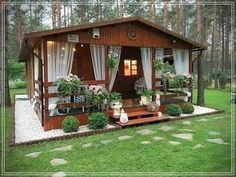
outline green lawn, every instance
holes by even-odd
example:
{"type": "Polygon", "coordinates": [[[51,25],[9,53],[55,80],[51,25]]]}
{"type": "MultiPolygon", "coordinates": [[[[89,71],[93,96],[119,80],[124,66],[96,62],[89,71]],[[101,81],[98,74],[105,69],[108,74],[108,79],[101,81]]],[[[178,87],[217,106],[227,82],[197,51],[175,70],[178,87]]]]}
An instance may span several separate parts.
{"type": "MultiPolygon", "coordinates": [[[[154,172],[158,173],[163,172],[231,172],[231,145],[219,145],[207,142],[206,139],[211,138],[221,138],[227,142],[231,143],[230,93],[224,91],[206,90],[206,102],[207,106],[225,110],[225,113],[214,115],[195,118],[190,119],[193,125],[186,125],[182,124],[183,120],[135,127],[93,136],[73,139],[49,142],[28,146],[10,147],[6,146],[6,172],[32,172],[36,174],[39,172],[55,172],[59,171],[70,172],[135,172],[154,172]],[[192,129],[196,131],[193,134],[193,141],[182,140],[177,138],[172,137],[172,133],[180,133],[180,129],[192,129]],[[67,160],[68,164],[55,167],[51,166],[49,161],[55,158],[62,158],[67,160]],[[70,152],[48,152],[54,148],[63,146],[72,144],[73,148],[70,152]],[[36,151],[40,151],[43,153],[37,158],[33,159],[28,157],[24,157],[24,155],[36,151]],[[148,129],[156,132],[151,135],[140,135],[135,132],[142,129],[148,129]],[[165,124],[174,128],[168,132],[164,132],[158,129],[165,124]],[[118,137],[124,135],[134,136],[132,139],[120,141],[118,137]],[[102,140],[107,140],[110,139],[114,141],[111,144],[103,145],[99,142],[102,140]],[[221,132],[221,135],[215,136],[208,134],[208,131],[216,131],[221,132]],[[176,146],[168,144],[169,140],[182,142],[176,146]],[[197,144],[202,144],[206,148],[191,150],[197,144]],[[93,146],[88,148],[81,148],[84,143],[93,143],[93,146]],[[151,140],[155,136],[161,136],[165,140],[157,141],[151,140]],[[151,141],[151,144],[145,145],[141,144],[140,141],[151,141]],[[210,119],[206,122],[196,121],[201,118],[210,119]],[[211,119],[219,116],[224,118],[215,120],[211,119]]],[[[12,115],[10,107],[6,111],[6,129],[8,140],[9,134],[12,115]]],[[[108,174],[110,177],[112,174],[108,174]]]]}

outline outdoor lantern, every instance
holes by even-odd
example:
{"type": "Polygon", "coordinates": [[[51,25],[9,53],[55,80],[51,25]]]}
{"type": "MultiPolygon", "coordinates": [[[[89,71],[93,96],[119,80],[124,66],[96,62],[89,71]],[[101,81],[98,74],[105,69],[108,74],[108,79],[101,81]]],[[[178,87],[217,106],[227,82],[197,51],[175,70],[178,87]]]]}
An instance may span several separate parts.
{"type": "Polygon", "coordinates": [[[124,109],[121,110],[120,121],[122,123],[127,123],[128,121],[128,114],[124,112],[124,109]]]}

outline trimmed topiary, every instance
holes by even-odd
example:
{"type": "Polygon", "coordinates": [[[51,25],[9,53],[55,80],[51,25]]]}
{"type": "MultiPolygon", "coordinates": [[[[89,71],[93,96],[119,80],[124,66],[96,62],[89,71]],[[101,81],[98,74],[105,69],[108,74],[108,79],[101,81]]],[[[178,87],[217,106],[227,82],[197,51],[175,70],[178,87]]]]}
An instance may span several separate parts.
{"type": "Polygon", "coordinates": [[[170,104],[166,106],[165,113],[166,113],[172,116],[179,116],[182,112],[180,106],[176,104],[170,104]]]}
{"type": "Polygon", "coordinates": [[[181,107],[183,113],[186,114],[192,114],[194,111],[194,106],[190,103],[184,103],[181,107]]]}
{"type": "Polygon", "coordinates": [[[107,124],[107,118],[105,114],[103,113],[98,112],[96,113],[92,113],[89,117],[88,123],[88,127],[91,129],[100,129],[104,128],[107,124]]]}
{"type": "Polygon", "coordinates": [[[71,116],[66,116],[62,123],[62,126],[63,130],[65,133],[74,132],[78,131],[79,125],[79,121],[75,118],[77,117],[71,116]]]}

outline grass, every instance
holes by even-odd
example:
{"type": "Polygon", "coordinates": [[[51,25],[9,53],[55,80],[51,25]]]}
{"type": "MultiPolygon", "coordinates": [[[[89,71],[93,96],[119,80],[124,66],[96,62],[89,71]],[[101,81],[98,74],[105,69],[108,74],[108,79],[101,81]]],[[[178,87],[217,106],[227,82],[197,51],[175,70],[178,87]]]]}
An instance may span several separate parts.
{"type": "MultiPolygon", "coordinates": [[[[207,131],[217,131],[221,132],[220,138],[231,143],[230,99],[230,93],[226,92],[211,90],[206,90],[206,105],[212,107],[225,110],[225,113],[217,115],[205,116],[203,117],[210,120],[206,122],[200,122],[195,118],[191,119],[192,125],[183,125],[181,121],[168,122],[159,124],[146,125],[132,128],[124,129],[120,131],[107,133],[88,137],[77,138],[66,140],[47,142],[35,145],[28,146],[10,147],[7,144],[6,151],[6,171],[9,172],[55,172],[59,171],[70,172],[230,172],[231,162],[231,145],[218,145],[206,142],[207,138],[220,137],[208,135],[207,131]],[[182,140],[172,137],[171,133],[178,133],[180,129],[187,129],[195,130],[193,141],[182,140]],[[67,160],[68,164],[56,167],[51,166],[49,162],[55,158],[63,158],[67,160]],[[49,152],[54,148],[63,146],[72,144],[73,148],[71,152],[49,152]],[[147,135],[143,136],[136,133],[136,130],[149,129],[155,132],[153,135],[147,135]],[[32,159],[28,157],[24,157],[24,155],[36,151],[41,151],[42,153],[38,158],[32,159]],[[158,128],[165,125],[172,126],[173,130],[166,132],[160,131],[158,128]],[[118,141],[118,136],[127,135],[134,136],[131,140],[118,141]],[[167,144],[169,140],[178,141],[183,144],[176,146],[167,144]],[[99,141],[113,139],[113,143],[106,145],[102,145],[99,141]],[[96,145],[85,149],[80,145],[91,142],[96,145]],[[153,141],[151,137],[160,136],[166,139],[160,141],[153,141]],[[191,148],[200,143],[206,147],[194,150],[191,148]],[[150,141],[153,143],[146,145],[140,144],[141,141],[150,141]],[[213,120],[210,118],[223,116],[223,119],[213,120]]],[[[12,115],[11,108],[6,108],[6,131],[9,132],[12,115]]],[[[15,90],[12,92],[16,93],[19,92],[15,90]]]]}

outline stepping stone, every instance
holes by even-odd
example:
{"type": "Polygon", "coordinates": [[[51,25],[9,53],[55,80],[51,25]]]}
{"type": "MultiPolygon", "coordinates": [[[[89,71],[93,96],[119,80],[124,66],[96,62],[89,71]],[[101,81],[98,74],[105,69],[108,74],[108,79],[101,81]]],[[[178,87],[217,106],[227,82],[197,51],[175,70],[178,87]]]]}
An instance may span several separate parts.
{"type": "Polygon", "coordinates": [[[191,125],[191,122],[189,121],[188,121],[181,122],[185,125],[191,125]]]}
{"type": "Polygon", "coordinates": [[[117,139],[121,140],[125,140],[133,138],[132,136],[124,135],[125,136],[121,136],[117,139]]]}
{"type": "Polygon", "coordinates": [[[156,137],[151,138],[156,141],[159,141],[164,139],[164,138],[156,136],[156,137]]]}
{"type": "Polygon", "coordinates": [[[166,131],[168,131],[172,129],[172,127],[170,126],[163,126],[159,128],[159,130],[166,131]]]}
{"type": "Polygon", "coordinates": [[[169,141],[168,143],[173,145],[177,145],[182,144],[180,142],[176,141],[169,141]]]}
{"type": "Polygon", "coordinates": [[[49,151],[68,151],[72,149],[72,146],[70,145],[66,146],[58,148],[56,148],[49,151]]]}
{"type": "Polygon", "coordinates": [[[178,138],[187,140],[192,141],[193,137],[192,133],[184,133],[186,134],[182,133],[184,134],[172,134],[173,137],[177,137],[178,138]]]}
{"type": "Polygon", "coordinates": [[[211,135],[221,135],[221,133],[216,131],[209,131],[208,134],[211,135]]]}
{"type": "Polygon", "coordinates": [[[216,138],[218,139],[207,139],[208,142],[218,144],[230,144],[226,142],[225,142],[220,138],[216,138]]]}
{"type": "Polygon", "coordinates": [[[34,153],[30,153],[23,156],[34,158],[37,158],[41,153],[42,152],[32,152],[34,153]]]}
{"type": "Polygon", "coordinates": [[[206,147],[201,144],[198,144],[191,149],[205,148],[203,147],[206,147]]]}
{"type": "Polygon", "coordinates": [[[141,144],[146,144],[144,145],[149,144],[152,142],[148,141],[142,141],[141,144]]]}
{"type": "Polygon", "coordinates": [[[196,121],[205,122],[209,120],[207,119],[205,119],[203,118],[196,121]]]}
{"type": "Polygon", "coordinates": [[[191,132],[195,132],[195,130],[189,129],[177,129],[180,131],[191,132]]]}
{"type": "Polygon", "coordinates": [[[87,143],[82,145],[83,148],[87,148],[92,146],[92,143],[87,143]]]}
{"type": "Polygon", "coordinates": [[[113,140],[103,140],[99,142],[104,145],[109,144],[113,142],[113,140]]]}
{"type": "Polygon", "coordinates": [[[53,173],[52,176],[53,177],[65,177],[67,175],[63,172],[55,172],[57,173],[53,173]]]}
{"type": "Polygon", "coordinates": [[[220,117],[216,117],[210,118],[214,120],[220,119],[223,119],[225,117],[221,116],[220,117]]]}
{"type": "Polygon", "coordinates": [[[149,135],[155,133],[154,131],[148,129],[145,129],[141,130],[135,132],[142,135],[149,135]]]}
{"type": "Polygon", "coordinates": [[[50,162],[52,166],[54,166],[63,165],[68,163],[65,159],[57,158],[54,159],[50,161],[50,162]]]}

